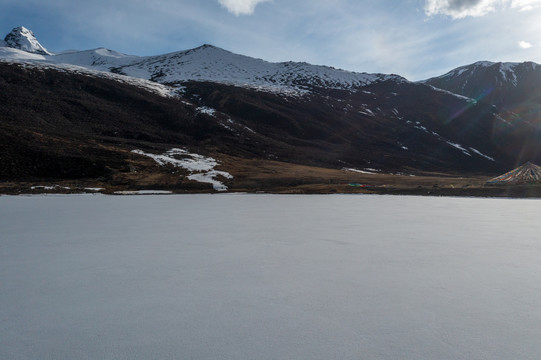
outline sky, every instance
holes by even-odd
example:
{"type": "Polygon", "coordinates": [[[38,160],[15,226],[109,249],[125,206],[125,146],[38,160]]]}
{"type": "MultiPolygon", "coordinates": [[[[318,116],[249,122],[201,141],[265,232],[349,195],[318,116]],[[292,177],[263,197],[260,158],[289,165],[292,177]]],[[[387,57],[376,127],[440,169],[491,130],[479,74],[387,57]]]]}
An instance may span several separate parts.
{"type": "Polygon", "coordinates": [[[541,64],[541,0],[128,0],[0,0],[0,38],[6,35],[13,27],[24,26],[32,30],[42,45],[52,52],[73,49],[83,50],[104,47],[129,54],[144,56],[155,55],[193,48],[205,44],[211,44],[233,52],[274,62],[285,61],[302,61],[360,72],[398,74],[414,81],[444,74],[454,68],[481,60],[513,62],[533,61],[541,64]]]}

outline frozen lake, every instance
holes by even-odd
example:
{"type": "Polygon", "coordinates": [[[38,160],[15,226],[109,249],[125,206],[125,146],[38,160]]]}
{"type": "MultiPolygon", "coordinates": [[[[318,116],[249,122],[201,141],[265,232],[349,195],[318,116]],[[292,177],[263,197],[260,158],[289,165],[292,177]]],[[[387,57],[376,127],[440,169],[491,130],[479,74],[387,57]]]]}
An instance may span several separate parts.
{"type": "Polygon", "coordinates": [[[541,359],[541,200],[439,198],[387,196],[291,196],[223,195],[141,196],[0,196],[0,359],[451,359],[541,359]]]}

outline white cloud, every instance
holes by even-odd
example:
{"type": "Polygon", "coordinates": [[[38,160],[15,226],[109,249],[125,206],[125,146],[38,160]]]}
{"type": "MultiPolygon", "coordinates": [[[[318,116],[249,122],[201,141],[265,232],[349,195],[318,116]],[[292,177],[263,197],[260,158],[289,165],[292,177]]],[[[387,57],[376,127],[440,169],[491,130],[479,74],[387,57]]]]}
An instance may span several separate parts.
{"type": "Polygon", "coordinates": [[[511,8],[514,8],[519,10],[520,11],[527,11],[532,10],[537,7],[541,6],[541,0],[512,0],[511,4],[511,8]]]}
{"type": "Polygon", "coordinates": [[[237,16],[242,15],[248,15],[253,14],[256,6],[260,3],[266,2],[271,0],[218,0],[218,2],[230,12],[237,16]]]}
{"type": "Polygon", "coordinates": [[[528,42],[524,41],[519,41],[518,43],[519,47],[523,49],[527,49],[532,47],[532,44],[528,42]]]}
{"type": "Polygon", "coordinates": [[[500,4],[505,0],[426,0],[425,7],[425,13],[429,16],[440,14],[450,16],[454,19],[461,19],[469,16],[476,17],[483,16],[496,10],[496,5],[500,4]]]}
{"type": "Polygon", "coordinates": [[[507,8],[516,9],[520,11],[529,11],[541,6],[541,0],[425,0],[425,13],[429,16],[437,15],[439,14],[449,16],[455,19],[461,19],[469,16],[474,17],[478,17],[486,15],[499,9],[503,9],[507,8]]]}

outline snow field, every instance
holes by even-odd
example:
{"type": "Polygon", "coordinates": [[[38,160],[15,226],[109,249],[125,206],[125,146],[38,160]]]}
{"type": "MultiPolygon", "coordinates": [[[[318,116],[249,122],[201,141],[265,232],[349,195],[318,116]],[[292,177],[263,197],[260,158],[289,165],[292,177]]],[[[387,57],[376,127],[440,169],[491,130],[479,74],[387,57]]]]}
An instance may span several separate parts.
{"type": "Polygon", "coordinates": [[[332,359],[538,359],[541,353],[541,294],[539,200],[479,199],[371,196],[289,196],[220,194],[203,195],[124,197],[98,195],[0,196],[0,358],[5,359],[332,359]]]}
{"type": "Polygon", "coordinates": [[[220,163],[213,158],[189,152],[183,149],[174,148],[161,155],[146,153],[141,150],[134,150],[131,152],[149,157],[155,160],[159,165],[164,166],[168,164],[188,170],[191,174],[186,178],[199,182],[212,184],[213,188],[218,191],[227,191],[228,187],[215,178],[220,176],[226,179],[231,179],[234,177],[227,172],[215,170],[214,167],[220,163]]]}

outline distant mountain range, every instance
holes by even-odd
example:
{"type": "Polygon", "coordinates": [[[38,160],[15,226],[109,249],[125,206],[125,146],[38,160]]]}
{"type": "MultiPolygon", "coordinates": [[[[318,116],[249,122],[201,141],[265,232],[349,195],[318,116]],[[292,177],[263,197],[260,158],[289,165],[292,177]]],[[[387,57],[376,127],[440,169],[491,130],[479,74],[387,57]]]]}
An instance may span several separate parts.
{"type": "Polygon", "coordinates": [[[539,118],[541,67],[534,63],[500,63],[480,62],[455,69],[442,76],[419,82],[411,82],[398,75],[357,73],[328,67],[295,62],[273,63],[236,54],[210,45],[162,55],[145,57],[127,55],[103,48],[53,54],[41,45],[30,30],[20,26],[8,34],[0,48],[0,179],[81,178],[101,177],[107,181],[129,168],[136,148],[155,152],[184,146],[201,153],[297,164],[372,172],[415,174],[433,172],[448,174],[496,174],[525,161],[540,162],[539,118]]]}
{"type": "Polygon", "coordinates": [[[59,65],[66,64],[84,67],[95,70],[110,72],[172,85],[191,80],[215,82],[253,88],[263,88],[269,91],[304,92],[313,87],[322,87],[330,89],[352,89],[387,80],[406,81],[403,77],[395,75],[356,73],[325,66],[319,66],[295,62],[271,63],[263,60],[235,54],[211,45],[204,45],[194,49],[155,56],[142,57],[124,54],[104,48],[82,51],[68,51],[56,54],[52,54],[41,45],[30,30],[23,27],[14,29],[6,38],[7,46],[0,55],[5,59],[28,60],[59,65]]]}

